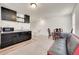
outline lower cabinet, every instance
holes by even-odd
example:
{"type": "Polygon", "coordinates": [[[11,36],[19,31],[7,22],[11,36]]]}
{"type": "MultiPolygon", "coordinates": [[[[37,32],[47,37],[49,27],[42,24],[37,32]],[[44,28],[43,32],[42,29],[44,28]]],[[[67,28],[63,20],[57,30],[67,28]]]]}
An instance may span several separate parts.
{"type": "Polygon", "coordinates": [[[1,41],[0,48],[2,48],[10,46],[14,44],[18,43],[32,39],[31,38],[31,31],[27,31],[29,32],[21,32],[11,33],[1,34],[1,41]]]}

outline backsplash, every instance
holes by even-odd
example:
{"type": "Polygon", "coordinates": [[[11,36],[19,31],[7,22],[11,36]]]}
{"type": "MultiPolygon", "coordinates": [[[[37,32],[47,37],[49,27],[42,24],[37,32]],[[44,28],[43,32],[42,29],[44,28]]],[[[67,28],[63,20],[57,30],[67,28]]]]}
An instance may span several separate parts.
{"type": "Polygon", "coordinates": [[[30,23],[21,23],[17,22],[7,21],[0,20],[0,27],[14,27],[14,30],[19,30],[26,31],[30,30],[30,23]]]}

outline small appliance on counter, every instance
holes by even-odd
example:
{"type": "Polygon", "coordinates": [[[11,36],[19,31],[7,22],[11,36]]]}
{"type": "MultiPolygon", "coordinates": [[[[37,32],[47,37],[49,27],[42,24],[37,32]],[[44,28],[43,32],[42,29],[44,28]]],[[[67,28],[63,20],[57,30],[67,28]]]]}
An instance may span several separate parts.
{"type": "Polygon", "coordinates": [[[2,30],[3,32],[7,32],[14,31],[14,28],[12,27],[3,27],[2,30]]]}

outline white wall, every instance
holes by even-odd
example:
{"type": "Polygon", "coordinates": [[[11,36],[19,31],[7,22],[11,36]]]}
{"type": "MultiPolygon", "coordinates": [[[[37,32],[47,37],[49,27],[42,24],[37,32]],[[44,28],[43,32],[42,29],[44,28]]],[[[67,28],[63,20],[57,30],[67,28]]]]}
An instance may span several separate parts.
{"type": "Polygon", "coordinates": [[[34,35],[43,35],[47,36],[48,35],[47,28],[50,28],[53,33],[53,29],[58,28],[62,28],[64,32],[70,32],[72,28],[72,15],[68,15],[66,16],[62,16],[54,17],[47,19],[39,19],[36,21],[31,22],[31,28],[33,32],[34,35]]]}
{"type": "Polygon", "coordinates": [[[73,32],[75,35],[76,30],[75,29],[75,11],[73,11],[72,16],[72,24],[73,32]]]}
{"type": "Polygon", "coordinates": [[[79,5],[78,3],[75,7],[73,14],[74,19],[73,17],[74,22],[73,20],[74,25],[73,23],[74,29],[75,34],[79,35],[79,5]],[[74,17],[74,15],[75,15],[75,16],[74,17]]]}

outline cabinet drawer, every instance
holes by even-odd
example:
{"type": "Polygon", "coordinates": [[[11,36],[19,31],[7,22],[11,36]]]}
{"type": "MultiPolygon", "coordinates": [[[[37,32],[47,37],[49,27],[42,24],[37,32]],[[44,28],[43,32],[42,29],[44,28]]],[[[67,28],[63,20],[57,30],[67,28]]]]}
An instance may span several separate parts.
{"type": "Polygon", "coordinates": [[[6,42],[11,42],[15,40],[16,40],[17,36],[16,34],[6,34],[8,35],[4,34],[2,35],[1,36],[1,42],[5,43],[6,42]]]}

